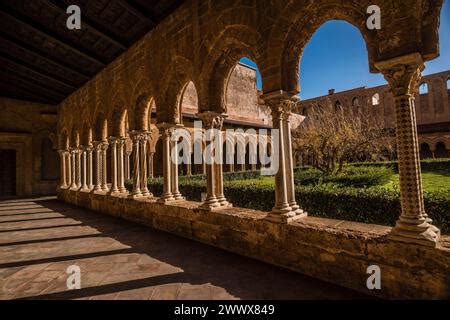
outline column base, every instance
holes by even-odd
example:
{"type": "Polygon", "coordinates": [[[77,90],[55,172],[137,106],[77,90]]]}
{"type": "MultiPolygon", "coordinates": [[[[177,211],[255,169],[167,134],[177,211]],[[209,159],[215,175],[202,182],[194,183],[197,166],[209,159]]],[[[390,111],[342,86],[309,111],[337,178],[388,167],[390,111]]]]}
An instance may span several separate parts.
{"type": "Polygon", "coordinates": [[[153,194],[149,192],[148,188],[147,190],[141,190],[142,194],[142,196],[147,197],[153,196],[153,194]]]}
{"type": "Polygon", "coordinates": [[[198,208],[198,209],[208,211],[212,211],[212,210],[220,208],[221,206],[216,197],[215,196],[205,200],[198,208]]]}
{"type": "Polygon", "coordinates": [[[112,189],[108,191],[108,195],[114,195],[119,193],[119,189],[112,189]]]}
{"type": "Polygon", "coordinates": [[[440,237],[440,230],[436,227],[430,224],[431,220],[428,219],[420,225],[414,224],[408,224],[404,222],[399,220],[396,225],[388,236],[389,239],[407,243],[411,243],[431,247],[436,247],[439,241],[440,237]]]}
{"type": "Polygon", "coordinates": [[[175,199],[172,194],[165,194],[167,195],[162,195],[157,201],[157,203],[163,204],[167,204],[166,203],[175,201],[175,199]]]}
{"type": "Polygon", "coordinates": [[[84,187],[80,189],[80,192],[88,193],[92,191],[93,190],[91,190],[86,187],[84,187]]]}
{"type": "Polygon", "coordinates": [[[305,217],[307,215],[305,214],[301,214],[297,215],[296,211],[291,211],[287,213],[282,213],[282,214],[274,212],[270,212],[266,218],[264,219],[266,220],[275,223],[283,224],[287,224],[294,221],[305,217]]]}
{"type": "Polygon", "coordinates": [[[131,199],[141,198],[142,196],[142,194],[140,190],[136,190],[134,191],[130,194],[127,196],[131,199]]]}
{"type": "Polygon", "coordinates": [[[288,205],[291,207],[291,211],[295,213],[295,216],[305,217],[307,216],[307,212],[300,208],[298,204],[295,202],[293,202],[288,205]]]}
{"type": "Polygon", "coordinates": [[[229,202],[228,202],[224,196],[221,196],[217,198],[218,201],[220,205],[220,207],[233,207],[233,205],[229,202]]]}
{"type": "Polygon", "coordinates": [[[183,194],[179,193],[175,193],[177,194],[173,194],[173,197],[175,201],[183,201],[187,199],[181,195],[183,194]]]}
{"type": "Polygon", "coordinates": [[[123,194],[128,193],[128,190],[125,188],[119,188],[119,192],[123,194]]]}

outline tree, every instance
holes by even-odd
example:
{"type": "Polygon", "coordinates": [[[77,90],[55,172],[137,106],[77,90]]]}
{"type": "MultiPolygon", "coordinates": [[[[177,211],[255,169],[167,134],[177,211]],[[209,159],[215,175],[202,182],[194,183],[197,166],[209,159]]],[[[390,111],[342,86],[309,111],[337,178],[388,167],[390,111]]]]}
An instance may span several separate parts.
{"type": "Polygon", "coordinates": [[[351,111],[340,109],[336,109],[330,106],[315,106],[309,110],[306,120],[293,132],[294,148],[298,152],[312,160],[312,166],[318,169],[328,175],[335,175],[341,172],[345,163],[357,161],[375,160],[379,160],[383,158],[387,155],[392,155],[394,151],[395,136],[390,131],[385,129],[381,122],[371,115],[360,110],[351,111]]]}

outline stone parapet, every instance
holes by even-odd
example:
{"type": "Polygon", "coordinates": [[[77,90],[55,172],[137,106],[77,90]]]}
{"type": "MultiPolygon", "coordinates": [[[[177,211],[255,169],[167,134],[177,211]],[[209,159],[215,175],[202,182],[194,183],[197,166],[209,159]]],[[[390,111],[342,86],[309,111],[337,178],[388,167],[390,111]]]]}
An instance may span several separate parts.
{"type": "Polygon", "coordinates": [[[443,235],[437,248],[404,243],[388,239],[389,227],[328,219],[309,217],[286,224],[277,224],[266,220],[267,213],[246,209],[228,207],[210,212],[198,209],[199,202],[182,201],[165,204],[157,203],[155,198],[130,199],[125,196],[112,196],[89,193],[82,193],[71,190],[59,190],[59,198],[67,203],[139,223],[160,230],[164,231],[272,264],[381,298],[402,299],[450,299],[450,237],[443,235]],[[369,276],[366,269],[371,265],[378,265],[381,270],[381,290],[368,290],[366,283],[369,276]]]}

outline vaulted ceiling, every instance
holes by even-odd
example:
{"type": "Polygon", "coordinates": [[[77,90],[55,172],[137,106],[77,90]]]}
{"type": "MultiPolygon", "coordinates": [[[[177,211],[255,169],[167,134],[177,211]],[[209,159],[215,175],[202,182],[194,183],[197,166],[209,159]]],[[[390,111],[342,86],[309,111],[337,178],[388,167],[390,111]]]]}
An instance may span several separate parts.
{"type": "Polygon", "coordinates": [[[81,86],[96,74],[182,4],[185,0],[14,0],[0,0],[0,96],[28,101],[51,104],[57,104],[81,86]],[[65,12],[69,5],[78,5],[81,10],[81,30],[70,30],[65,26],[69,15],[65,12]]]}

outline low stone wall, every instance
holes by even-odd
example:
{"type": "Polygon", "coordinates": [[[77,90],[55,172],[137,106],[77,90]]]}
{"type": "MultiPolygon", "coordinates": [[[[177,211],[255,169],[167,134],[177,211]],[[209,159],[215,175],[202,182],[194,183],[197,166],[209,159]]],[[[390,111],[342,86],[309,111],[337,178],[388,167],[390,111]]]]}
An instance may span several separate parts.
{"type": "Polygon", "coordinates": [[[276,265],[368,294],[384,298],[411,299],[450,299],[450,237],[443,237],[438,248],[431,248],[391,241],[387,241],[386,236],[391,228],[381,226],[310,217],[285,225],[272,223],[264,219],[267,214],[263,212],[237,208],[229,208],[211,212],[199,211],[197,202],[182,201],[166,205],[156,203],[156,199],[147,199],[135,200],[124,197],[108,196],[104,194],[98,194],[61,190],[58,195],[61,200],[78,206],[136,222],[154,228],[276,265]],[[366,268],[371,265],[378,265],[381,270],[381,290],[369,290],[365,284],[369,276],[366,268]]]}

